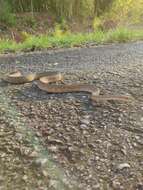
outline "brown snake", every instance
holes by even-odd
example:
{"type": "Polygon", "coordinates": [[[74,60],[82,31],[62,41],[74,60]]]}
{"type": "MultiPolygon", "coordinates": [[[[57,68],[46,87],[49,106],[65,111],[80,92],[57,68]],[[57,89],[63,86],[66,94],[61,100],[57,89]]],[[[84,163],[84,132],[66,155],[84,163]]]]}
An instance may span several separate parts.
{"type": "Polygon", "coordinates": [[[40,89],[48,92],[49,93],[57,93],[76,92],[87,92],[91,94],[90,98],[91,98],[92,101],[106,101],[110,100],[125,101],[129,101],[133,100],[133,98],[129,96],[124,96],[118,95],[120,96],[114,96],[110,95],[108,96],[104,95],[100,95],[100,90],[93,85],[89,84],[68,84],[56,85],[58,84],[52,85],[50,83],[61,81],[63,81],[64,78],[62,74],[57,72],[50,72],[34,73],[23,75],[22,74],[20,71],[17,71],[9,74],[3,77],[3,80],[13,84],[22,84],[31,82],[37,80],[37,85],[39,88],[40,89]]]}

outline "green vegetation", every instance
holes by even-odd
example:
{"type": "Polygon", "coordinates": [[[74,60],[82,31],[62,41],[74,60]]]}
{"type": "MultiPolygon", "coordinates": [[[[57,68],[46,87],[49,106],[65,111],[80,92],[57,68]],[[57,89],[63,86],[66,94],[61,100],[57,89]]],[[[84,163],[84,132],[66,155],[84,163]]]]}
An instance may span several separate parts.
{"type": "Polygon", "coordinates": [[[118,29],[105,32],[101,31],[97,31],[93,33],[83,33],[85,34],[80,33],[76,34],[68,33],[62,33],[56,32],[52,35],[38,35],[40,36],[27,35],[27,38],[21,43],[16,43],[15,41],[9,40],[1,40],[0,43],[0,52],[2,53],[6,51],[18,51],[36,49],[51,48],[58,47],[56,48],[67,47],[72,47],[82,45],[86,43],[94,42],[97,44],[99,44],[107,42],[126,42],[132,40],[134,40],[143,39],[143,30],[138,30],[134,31],[122,28],[118,28],[118,29]]]}
{"type": "Polygon", "coordinates": [[[143,39],[143,30],[136,30],[138,29],[131,30],[130,27],[137,24],[141,24],[143,20],[143,16],[142,12],[143,8],[143,0],[74,0],[14,0],[0,0],[0,27],[2,23],[3,30],[5,24],[8,29],[8,35],[4,36],[5,30],[0,39],[0,52],[10,51],[14,51],[31,50],[44,48],[63,47],[68,47],[79,46],[86,43],[94,42],[98,44],[108,42],[124,42],[134,40],[143,39]],[[46,14],[46,18],[44,15],[45,22],[42,23],[43,19],[41,16],[41,20],[37,21],[37,13],[42,15],[43,13],[46,14]],[[81,28],[85,26],[86,30],[82,29],[77,34],[75,23],[81,28]],[[88,28],[90,32],[86,33],[88,28]],[[50,25],[47,23],[50,22],[50,25]],[[47,27],[44,26],[47,24],[47,27]]]}
{"type": "Polygon", "coordinates": [[[113,20],[113,19],[117,22],[124,22],[128,21],[133,22],[141,22],[142,18],[143,0],[88,0],[35,0],[0,0],[0,20],[9,23],[9,20],[11,24],[11,19],[13,20],[15,19],[10,17],[11,14],[18,13],[31,12],[31,16],[34,17],[34,13],[37,12],[44,12],[49,14],[53,16],[54,15],[57,21],[64,19],[69,21],[78,19],[84,23],[86,19],[90,18],[90,19],[94,20],[95,16],[103,22],[107,20],[113,20]]]}
{"type": "Polygon", "coordinates": [[[16,24],[15,16],[12,12],[10,4],[6,1],[2,0],[0,0],[0,22],[5,23],[7,25],[12,26],[16,24]]]}

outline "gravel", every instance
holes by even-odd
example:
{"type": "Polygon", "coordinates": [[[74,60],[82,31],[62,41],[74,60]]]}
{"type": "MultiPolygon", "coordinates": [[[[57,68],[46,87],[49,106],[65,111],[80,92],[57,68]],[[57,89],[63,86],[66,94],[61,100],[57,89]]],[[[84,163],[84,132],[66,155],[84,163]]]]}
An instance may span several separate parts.
{"type": "Polygon", "coordinates": [[[90,48],[80,48],[69,50],[59,50],[40,53],[36,53],[13,55],[5,55],[0,57],[1,74],[12,69],[21,69],[24,71],[52,70],[61,71],[65,76],[65,83],[77,82],[94,84],[101,89],[101,94],[130,95],[135,99],[132,103],[122,103],[113,101],[107,102],[91,102],[89,94],[83,93],[48,94],[38,89],[35,82],[31,84],[19,85],[11,85],[1,82],[0,86],[1,90],[0,97],[0,182],[0,189],[39,189],[68,189],[98,190],[127,189],[143,189],[143,163],[142,159],[143,155],[143,120],[143,56],[142,51],[143,45],[142,41],[134,43],[94,47],[90,48]]]}

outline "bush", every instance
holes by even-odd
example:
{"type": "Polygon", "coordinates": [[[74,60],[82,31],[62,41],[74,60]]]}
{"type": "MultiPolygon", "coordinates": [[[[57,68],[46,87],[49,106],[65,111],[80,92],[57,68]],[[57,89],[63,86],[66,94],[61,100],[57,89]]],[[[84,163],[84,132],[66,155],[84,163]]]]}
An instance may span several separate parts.
{"type": "Polygon", "coordinates": [[[9,26],[15,25],[16,21],[16,19],[15,15],[11,13],[11,8],[8,2],[4,0],[0,0],[0,22],[5,23],[3,24],[11,25],[9,26]]]}
{"type": "Polygon", "coordinates": [[[108,11],[103,14],[104,18],[113,19],[111,20],[116,20],[120,21],[121,24],[127,23],[131,23],[133,24],[139,22],[137,23],[141,23],[142,22],[142,18],[143,0],[114,0],[112,4],[112,5],[108,11]]]}
{"type": "Polygon", "coordinates": [[[68,27],[66,23],[57,24],[56,22],[53,34],[53,36],[61,38],[59,37],[63,37],[61,36],[66,35],[70,34],[70,30],[69,32],[68,27]]]}
{"type": "Polygon", "coordinates": [[[132,31],[125,28],[117,28],[116,30],[112,30],[107,33],[106,41],[109,42],[127,42],[131,40],[136,39],[136,34],[132,31]]]}
{"type": "Polygon", "coordinates": [[[36,27],[36,21],[33,16],[28,16],[24,18],[24,20],[26,24],[27,25],[32,28],[36,27]]]}
{"type": "Polygon", "coordinates": [[[99,30],[101,27],[102,22],[100,18],[99,17],[95,17],[93,23],[93,27],[94,31],[99,30]]]}

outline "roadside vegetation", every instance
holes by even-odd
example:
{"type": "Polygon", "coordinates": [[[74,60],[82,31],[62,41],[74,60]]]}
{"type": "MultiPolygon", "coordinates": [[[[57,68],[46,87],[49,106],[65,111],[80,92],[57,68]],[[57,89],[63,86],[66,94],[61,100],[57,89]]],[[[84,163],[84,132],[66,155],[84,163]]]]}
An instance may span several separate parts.
{"type": "Polygon", "coordinates": [[[30,51],[39,50],[45,48],[53,48],[72,47],[77,47],[81,46],[85,44],[92,43],[99,44],[109,42],[124,42],[142,39],[143,41],[143,30],[135,31],[130,30],[123,28],[117,28],[116,30],[112,30],[107,32],[99,31],[94,32],[90,33],[79,33],[75,34],[69,33],[61,35],[50,35],[52,36],[46,35],[37,35],[39,36],[32,35],[28,35],[26,39],[22,42],[18,43],[13,40],[0,40],[0,52],[2,53],[7,52],[26,51],[30,51]]]}
{"type": "Polygon", "coordinates": [[[10,51],[14,52],[17,51],[29,51],[46,48],[70,47],[79,46],[88,43],[93,43],[97,44],[109,42],[124,42],[143,39],[143,31],[142,27],[143,16],[142,12],[143,6],[143,0],[126,0],[128,1],[120,0],[70,0],[72,1],[64,0],[33,0],[29,1],[17,0],[9,1],[11,0],[0,0],[0,52],[2,53],[10,51]],[[40,17],[41,15],[45,16],[40,17]]]}

